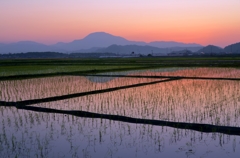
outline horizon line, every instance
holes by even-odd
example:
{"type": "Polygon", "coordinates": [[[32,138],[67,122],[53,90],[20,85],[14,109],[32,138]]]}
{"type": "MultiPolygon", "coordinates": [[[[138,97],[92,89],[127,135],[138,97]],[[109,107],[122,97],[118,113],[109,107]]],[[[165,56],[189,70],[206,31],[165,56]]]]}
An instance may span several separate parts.
{"type": "MultiPolygon", "coordinates": [[[[65,43],[65,44],[73,42],[77,40],[82,40],[88,36],[95,33],[103,33],[108,34],[112,36],[119,37],[123,38],[129,41],[136,42],[142,42],[146,43],[146,45],[151,43],[154,42],[174,42],[184,44],[195,44],[205,47],[211,45],[216,46],[222,48],[224,48],[230,45],[238,43],[240,43],[236,41],[235,43],[228,44],[224,46],[215,45],[210,43],[205,45],[206,44],[202,44],[194,42],[185,42],[170,40],[155,40],[148,42],[147,42],[143,40],[130,40],[124,37],[119,35],[115,35],[104,31],[95,31],[97,32],[93,32],[89,33],[83,37],[81,38],[73,39],[69,41],[64,41],[66,42],[62,41],[52,42],[39,42],[38,40],[34,40],[26,39],[15,41],[8,42],[0,41],[0,44],[8,45],[9,44],[14,44],[22,42],[32,42],[45,45],[47,46],[51,46],[55,45],[59,43],[65,43]],[[50,43],[52,44],[49,44],[50,43]]],[[[167,46],[166,48],[168,48],[167,46]]]]}

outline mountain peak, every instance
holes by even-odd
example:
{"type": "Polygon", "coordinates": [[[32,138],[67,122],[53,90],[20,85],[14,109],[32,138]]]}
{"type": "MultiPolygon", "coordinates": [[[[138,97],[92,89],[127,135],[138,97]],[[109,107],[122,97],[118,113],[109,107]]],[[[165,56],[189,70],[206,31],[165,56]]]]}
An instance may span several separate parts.
{"type": "Polygon", "coordinates": [[[111,34],[104,32],[93,32],[95,33],[91,33],[84,38],[84,39],[88,39],[92,40],[93,39],[103,40],[107,40],[111,39],[109,40],[116,39],[121,40],[119,39],[123,40],[127,40],[119,36],[115,36],[111,34]]]}
{"type": "Polygon", "coordinates": [[[87,35],[87,36],[98,35],[109,35],[114,36],[109,33],[105,33],[107,32],[99,31],[101,32],[94,32],[87,35]]]}
{"type": "Polygon", "coordinates": [[[220,48],[221,48],[221,47],[213,45],[208,45],[205,47],[213,47],[216,48],[214,47],[220,48]]]}
{"type": "Polygon", "coordinates": [[[240,54],[240,42],[237,43],[233,44],[232,44],[228,46],[225,47],[224,50],[229,53],[231,53],[240,54]]]}
{"type": "Polygon", "coordinates": [[[221,53],[225,51],[220,47],[213,45],[206,45],[208,46],[204,47],[197,52],[200,53],[207,54],[214,53],[221,53]]]}

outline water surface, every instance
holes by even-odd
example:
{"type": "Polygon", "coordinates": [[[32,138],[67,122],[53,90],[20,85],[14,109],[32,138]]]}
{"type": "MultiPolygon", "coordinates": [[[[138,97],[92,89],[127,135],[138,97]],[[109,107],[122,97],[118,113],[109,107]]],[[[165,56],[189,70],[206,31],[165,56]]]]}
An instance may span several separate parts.
{"type": "Polygon", "coordinates": [[[240,154],[239,147],[240,143],[239,134],[227,134],[219,132],[201,132],[185,128],[175,128],[165,125],[154,125],[150,122],[142,123],[134,123],[113,120],[114,116],[120,116],[149,120],[159,120],[167,122],[214,125],[224,127],[240,127],[240,80],[227,80],[233,78],[240,79],[240,70],[231,68],[205,68],[181,69],[166,69],[150,70],[125,73],[125,75],[158,76],[182,76],[215,78],[215,79],[162,79],[117,77],[77,76],[64,76],[22,80],[0,81],[1,90],[0,95],[1,104],[0,109],[0,156],[3,157],[148,157],[235,157],[240,154]],[[57,96],[66,96],[80,93],[81,96],[64,99],[58,98],[50,102],[41,102],[41,98],[49,98],[57,96]],[[108,119],[95,118],[90,115],[73,115],[83,111],[106,115],[108,119]],[[93,94],[83,94],[87,92],[97,91],[109,88],[108,92],[104,92],[93,94]],[[27,105],[16,106],[26,100],[28,100],[27,105]],[[116,90],[111,88],[115,87],[123,87],[116,90]],[[128,85],[136,85],[133,87],[128,87],[128,85]],[[33,101],[38,99],[38,103],[33,101]],[[225,78],[220,80],[216,78],[225,78]]]}

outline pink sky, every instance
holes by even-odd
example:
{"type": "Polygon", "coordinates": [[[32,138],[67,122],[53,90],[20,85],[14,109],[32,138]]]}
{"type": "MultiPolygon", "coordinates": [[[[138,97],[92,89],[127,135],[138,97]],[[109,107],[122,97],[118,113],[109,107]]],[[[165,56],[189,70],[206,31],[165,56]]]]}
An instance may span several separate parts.
{"type": "Polygon", "coordinates": [[[0,43],[7,43],[28,40],[46,44],[53,44],[57,42],[70,42],[76,39],[81,39],[90,33],[102,31],[131,40],[150,42],[151,41],[175,41],[189,43],[198,43],[204,45],[213,44],[223,47],[233,43],[240,42],[240,0],[147,0],[72,0],[42,0],[38,1],[28,0],[5,0],[0,2],[0,43]]]}

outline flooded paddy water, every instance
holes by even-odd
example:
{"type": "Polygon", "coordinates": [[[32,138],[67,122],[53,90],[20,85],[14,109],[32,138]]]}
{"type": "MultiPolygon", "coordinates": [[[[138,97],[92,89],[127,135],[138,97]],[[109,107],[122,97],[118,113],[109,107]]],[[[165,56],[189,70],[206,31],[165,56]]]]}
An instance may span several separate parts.
{"type": "Polygon", "coordinates": [[[0,81],[0,157],[217,157],[237,157],[240,153],[240,70],[233,68],[165,68],[152,70],[102,74],[89,76],[64,76],[18,80],[10,80],[0,81]]]}

